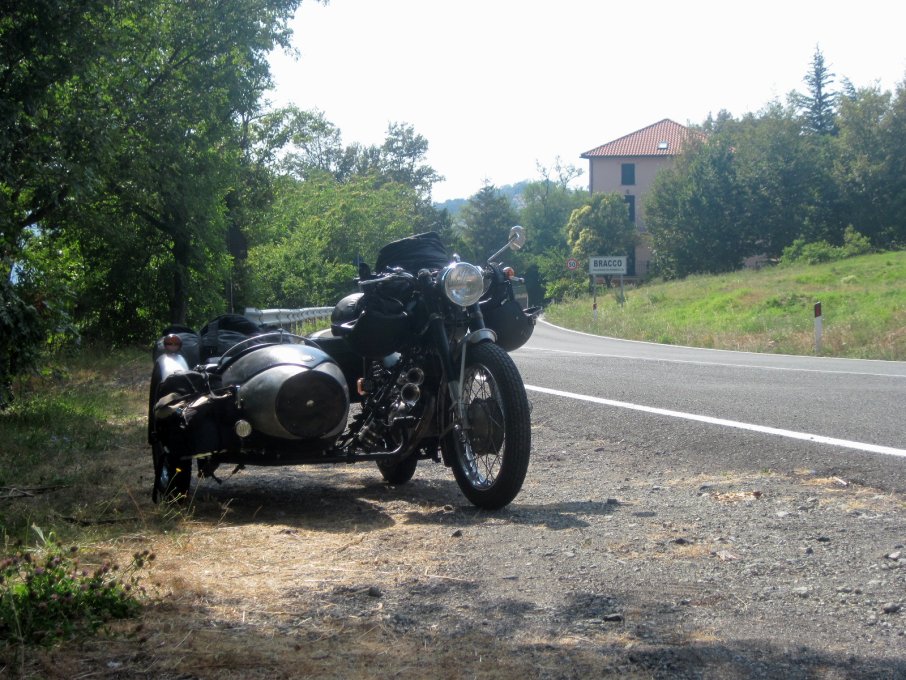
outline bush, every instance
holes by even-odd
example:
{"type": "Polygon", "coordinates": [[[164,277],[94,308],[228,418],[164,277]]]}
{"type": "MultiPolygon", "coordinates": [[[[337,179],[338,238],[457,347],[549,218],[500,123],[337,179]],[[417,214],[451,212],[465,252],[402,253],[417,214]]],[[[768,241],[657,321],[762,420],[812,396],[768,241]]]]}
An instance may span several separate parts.
{"type": "Polygon", "coordinates": [[[0,638],[24,644],[49,644],[56,641],[96,632],[108,620],[133,617],[140,609],[139,597],[143,591],[138,585],[137,571],[155,557],[146,551],[134,555],[131,563],[124,571],[107,563],[91,570],[82,568],[76,558],[77,548],[65,550],[50,541],[45,556],[40,559],[21,548],[12,556],[0,562],[0,638]]]}
{"type": "Polygon", "coordinates": [[[586,278],[571,277],[569,278],[561,278],[549,281],[544,286],[544,298],[545,302],[561,302],[568,299],[573,299],[587,293],[589,284],[586,278]]]}
{"type": "Polygon", "coordinates": [[[843,250],[846,257],[850,257],[867,254],[873,250],[869,238],[856,231],[852,226],[848,226],[844,233],[844,241],[843,250]]]}
{"type": "Polygon", "coordinates": [[[792,244],[784,248],[781,258],[781,264],[817,264],[841,260],[846,258],[869,253],[872,249],[869,239],[855,230],[852,226],[848,226],[844,233],[844,244],[840,246],[835,246],[823,240],[809,243],[801,238],[794,240],[792,244]]]}

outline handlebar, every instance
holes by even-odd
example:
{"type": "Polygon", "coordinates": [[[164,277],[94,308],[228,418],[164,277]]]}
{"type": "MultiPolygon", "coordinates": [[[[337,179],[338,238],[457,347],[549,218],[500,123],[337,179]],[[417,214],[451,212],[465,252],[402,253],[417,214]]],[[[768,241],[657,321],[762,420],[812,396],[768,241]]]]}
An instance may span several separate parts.
{"type": "Polygon", "coordinates": [[[359,287],[362,292],[367,292],[368,289],[390,281],[396,281],[400,280],[409,281],[415,281],[416,277],[410,273],[400,268],[396,268],[387,274],[383,274],[371,279],[360,279],[358,282],[359,287]]]}

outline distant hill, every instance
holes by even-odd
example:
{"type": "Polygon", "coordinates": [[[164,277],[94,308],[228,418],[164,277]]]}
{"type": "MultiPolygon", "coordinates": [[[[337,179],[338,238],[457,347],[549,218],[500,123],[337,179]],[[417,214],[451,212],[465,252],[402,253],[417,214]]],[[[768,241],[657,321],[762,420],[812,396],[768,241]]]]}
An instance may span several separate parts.
{"type": "MultiPolygon", "coordinates": [[[[499,193],[510,198],[513,205],[517,210],[522,207],[522,194],[524,193],[526,186],[530,183],[528,179],[512,184],[506,185],[496,188],[499,193]]],[[[469,198],[456,198],[434,203],[434,207],[439,210],[446,209],[453,218],[463,207],[468,202],[469,198]]]]}

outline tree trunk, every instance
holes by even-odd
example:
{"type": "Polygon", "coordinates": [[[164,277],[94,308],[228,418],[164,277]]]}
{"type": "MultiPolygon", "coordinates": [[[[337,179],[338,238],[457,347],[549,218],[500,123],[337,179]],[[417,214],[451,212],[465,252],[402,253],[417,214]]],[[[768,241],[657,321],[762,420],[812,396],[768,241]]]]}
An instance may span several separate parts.
{"type": "Polygon", "coordinates": [[[186,324],[188,305],[188,277],[190,248],[186,238],[176,237],[172,251],[174,259],[174,271],[173,280],[169,302],[169,314],[171,323],[186,324]]]}

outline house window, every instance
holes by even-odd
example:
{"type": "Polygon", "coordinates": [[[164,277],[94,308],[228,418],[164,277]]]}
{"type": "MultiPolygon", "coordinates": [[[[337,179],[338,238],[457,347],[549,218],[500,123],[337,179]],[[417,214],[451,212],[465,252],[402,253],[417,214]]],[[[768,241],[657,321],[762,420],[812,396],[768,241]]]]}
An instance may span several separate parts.
{"type": "Polygon", "coordinates": [[[621,165],[621,185],[635,185],[635,163],[625,163],[621,165]]]}
{"type": "Polygon", "coordinates": [[[635,196],[631,195],[627,195],[623,197],[627,204],[628,208],[628,214],[630,222],[631,222],[635,225],[636,219],[635,200],[635,196]]]}

